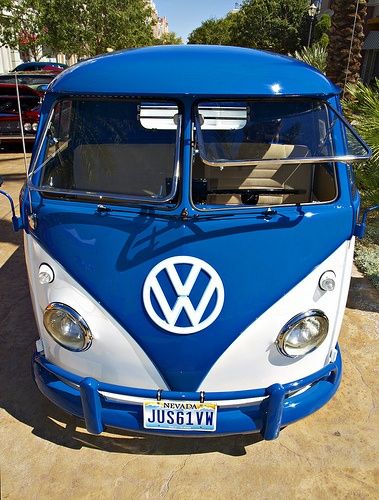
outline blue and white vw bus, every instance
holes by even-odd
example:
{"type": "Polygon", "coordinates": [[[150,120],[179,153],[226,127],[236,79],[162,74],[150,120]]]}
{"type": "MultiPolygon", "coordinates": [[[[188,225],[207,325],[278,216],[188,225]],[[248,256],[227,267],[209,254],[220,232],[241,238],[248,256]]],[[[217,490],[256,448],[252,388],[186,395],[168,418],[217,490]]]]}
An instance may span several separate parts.
{"type": "Polygon", "coordinates": [[[84,419],[89,433],[100,433],[107,427],[174,436],[212,436],[258,432],[267,440],[276,438],[281,428],[319,409],[335,394],[341,378],[341,358],[337,342],[349,287],[355,236],[363,236],[364,222],[358,223],[359,199],[350,162],[369,158],[370,150],[341,115],[340,90],[315,69],[297,60],[264,52],[232,47],[174,46],[124,51],[90,59],[69,69],[56,78],[47,91],[26,185],[21,194],[21,218],[14,217],[14,227],[24,230],[26,257],[33,305],[40,336],[33,360],[34,379],[42,393],[62,409],[84,419]]]}

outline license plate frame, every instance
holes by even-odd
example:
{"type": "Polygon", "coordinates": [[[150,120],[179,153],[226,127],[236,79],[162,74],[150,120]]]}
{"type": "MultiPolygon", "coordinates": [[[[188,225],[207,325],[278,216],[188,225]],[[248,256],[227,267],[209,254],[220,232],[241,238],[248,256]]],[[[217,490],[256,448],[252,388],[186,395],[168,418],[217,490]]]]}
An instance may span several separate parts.
{"type": "Polygon", "coordinates": [[[143,402],[143,427],[148,430],[153,429],[172,431],[197,432],[215,432],[217,427],[217,404],[212,402],[180,401],[163,400],[159,401],[148,400],[143,402]]]}

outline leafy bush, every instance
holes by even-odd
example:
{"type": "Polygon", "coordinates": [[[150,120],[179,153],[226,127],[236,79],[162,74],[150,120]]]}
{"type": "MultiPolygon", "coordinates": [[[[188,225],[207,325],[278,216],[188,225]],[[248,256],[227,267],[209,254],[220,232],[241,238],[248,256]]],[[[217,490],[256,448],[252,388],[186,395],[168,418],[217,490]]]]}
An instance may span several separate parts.
{"type": "Polygon", "coordinates": [[[326,72],[327,50],[325,46],[320,43],[317,43],[308,48],[304,47],[299,51],[295,51],[293,56],[298,59],[314,67],[320,71],[324,73],[326,72]]]}
{"type": "MultiPolygon", "coordinates": [[[[344,111],[354,126],[373,150],[373,155],[370,161],[355,166],[356,180],[362,196],[362,203],[364,207],[379,204],[379,82],[377,78],[371,87],[367,86],[360,82],[355,86],[347,85],[347,97],[343,102],[344,111]]],[[[379,287],[379,219],[378,212],[374,212],[369,221],[365,238],[357,243],[355,259],[356,263],[365,274],[371,279],[375,286],[379,287]]]]}
{"type": "Polygon", "coordinates": [[[309,18],[308,14],[309,0],[241,0],[239,9],[235,9],[223,18],[219,19],[209,19],[205,21],[188,36],[188,44],[200,44],[229,45],[260,49],[283,53],[299,49],[307,40],[309,29],[309,18]]]}
{"type": "Polygon", "coordinates": [[[358,241],[355,253],[355,262],[365,275],[369,277],[375,286],[379,288],[379,217],[375,219],[371,219],[368,224],[367,228],[367,232],[364,239],[362,241],[358,241]]]}
{"type": "Polygon", "coordinates": [[[345,113],[353,125],[372,149],[373,155],[371,160],[357,165],[355,169],[358,187],[362,195],[362,201],[364,206],[379,204],[379,79],[376,79],[372,87],[367,86],[361,82],[354,86],[348,84],[346,89],[348,97],[343,100],[343,107],[345,113]]]}
{"type": "Polygon", "coordinates": [[[332,23],[331,18],[328,14],[323,14],[315,24],[314,33],[314,38],[317,43],[326,48],[329,43],[329,38],[328,34],[331,28],[332,23]]]}

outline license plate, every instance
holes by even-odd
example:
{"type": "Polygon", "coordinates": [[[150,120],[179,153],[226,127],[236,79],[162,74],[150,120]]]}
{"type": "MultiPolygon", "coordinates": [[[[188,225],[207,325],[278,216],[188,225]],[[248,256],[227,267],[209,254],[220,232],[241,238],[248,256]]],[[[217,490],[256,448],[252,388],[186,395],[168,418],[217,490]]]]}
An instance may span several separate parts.
{"type": "Polygon", "coordinates": [[[143,405],[144,423],[144,428],[149,429],[158,429],[188,431],[216,431],[217,407],[216,403],[207,403],[175,401],[145,401],[143,405]]]}

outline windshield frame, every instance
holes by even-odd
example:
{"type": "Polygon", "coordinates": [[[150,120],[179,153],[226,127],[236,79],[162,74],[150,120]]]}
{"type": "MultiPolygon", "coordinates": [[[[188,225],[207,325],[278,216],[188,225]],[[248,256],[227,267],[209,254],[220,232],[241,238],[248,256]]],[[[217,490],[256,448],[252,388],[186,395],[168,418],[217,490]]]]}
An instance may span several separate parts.
{"type": "Polygon", "coordinates": [[[42,194],[51,197],[63,197],[71,200],[82,201],[92,201],[100,203],[107,202],[111,203],[123,201],[141,205],[163,205],[173,201],[178,193],[180,174],[181,142],[183,123],[183,106],[180,101],[172,98],[166,99],[151,97],[136,98],[123,95],[116,95],[112,96],[104,95],[61,95],[54,102],[47,117],[33,162],[30,167],[27,177],[27,187],[32,191],[36,191],[42,194]],[[111,101],[116,100],[141,103],[146,101],[157,102],[165,102],[176,103],[178,110],[178,121],[175,138],[175,155],[173,164],[172,187],[171,191],[167,196],[157,199],[141,196],[122,194],[103,192],[97,192],[82,190],[51,188],[47,186],[41,186],[42,174],[46,162],[41,156],[46,145],[47,136],[53,117],[56,106],[63,101],[85,100],[107,100],[111,101]],[[35,174],[39,173],[38,184],[34,183],[35,174]]]}

